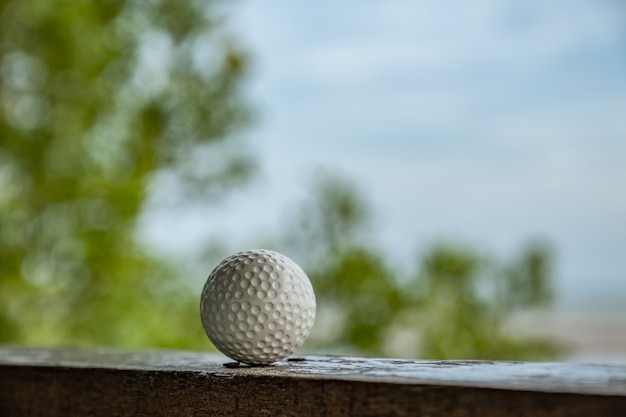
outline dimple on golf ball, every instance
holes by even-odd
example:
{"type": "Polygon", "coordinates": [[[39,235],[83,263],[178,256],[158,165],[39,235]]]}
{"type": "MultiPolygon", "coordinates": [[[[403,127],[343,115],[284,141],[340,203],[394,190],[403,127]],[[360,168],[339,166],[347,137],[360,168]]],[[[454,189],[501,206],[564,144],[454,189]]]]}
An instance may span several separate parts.
{"type": "Polygon", "coordinates": [[[269,364],[283,359],[291,354],[303,344],[313,325],[316,309],[315,295],[309,279],[300,267],[288,257],[276,252],[261,249],[241,252],[232,255],[223,260],[210,274],[203,288],[200,306],[202,324],[207,335],[214,345],[223,353],[236,361],[251,364],[269,364]]]}

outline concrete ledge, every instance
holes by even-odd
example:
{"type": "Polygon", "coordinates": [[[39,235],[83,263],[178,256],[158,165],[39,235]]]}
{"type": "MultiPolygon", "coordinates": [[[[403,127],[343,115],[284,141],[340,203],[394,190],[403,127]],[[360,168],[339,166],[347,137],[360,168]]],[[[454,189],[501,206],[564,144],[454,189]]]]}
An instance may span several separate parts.
{"type": "Polygon", "coordinates": [[[466,361],[431,361],[322,356],[298,356],[271,366],[225,368],[224,363],[232,361],[221,355],[181,351],[149,351],[131,352],[96,349],[30,349],[0,346],[0,416],[116,416],[275,415],[298,416],[337,415],[521,416],[624,416],[626,412],[626,366],[583,365],[579,364],[466,361]]]}

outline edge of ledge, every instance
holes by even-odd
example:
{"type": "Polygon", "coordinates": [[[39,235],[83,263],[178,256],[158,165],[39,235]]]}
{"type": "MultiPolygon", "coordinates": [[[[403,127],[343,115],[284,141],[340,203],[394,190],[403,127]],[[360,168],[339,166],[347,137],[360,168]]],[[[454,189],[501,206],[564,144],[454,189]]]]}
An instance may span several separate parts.
{"type": "Polygon", "coordinates": [[[43,348],[0,346],[0,367],[92,369],[107,369],[128,371],[169,372],[187,372],[216,377],[251,378],[261,377],[284,378],[303,380],[329,380],[408,385],[424,385],[481,388],[503,390],[626,397],[626,366],[589,364],[527,362],[445,360],[447,361],[305,355],[297,355],[301,360],[285,360],[269,366],[250,367],[244,365],[231,369],[222,364],[233,361],[219,354],[189,351],[157,350],[128,351],[100,348],[43,348]]]}

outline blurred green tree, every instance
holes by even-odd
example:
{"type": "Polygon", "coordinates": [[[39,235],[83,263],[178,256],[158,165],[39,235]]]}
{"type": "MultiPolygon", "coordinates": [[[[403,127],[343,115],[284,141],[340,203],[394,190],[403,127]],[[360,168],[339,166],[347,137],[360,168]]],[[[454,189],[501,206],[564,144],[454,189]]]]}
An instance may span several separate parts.
{"type": "Polygon", "coordinates": [[[318,300],[318,319],[309,346],[359,354],[432,358],[499,359],[544,359],[554,357],[560,351],[548,341],[513,336],[507,327],[515,312],[547,305],[551,302],[551,258],[547,245],[531,244],[513,261],[497,262],[469,248],[449,244],[433,245],[421,256],[417,270],[408,276],[402,276],[387,264],[388,258],[376,245],[369,227],[370,211],[366,201],[350,182],[337,176],[322,172],[316,176],[312,193],[302,207],[294,211],[293,223],[284,245],[303,265],[313,282],[318,300]]]}
{"type": "Polygon", "coordinates": [[[197,319],[197,296],[179,281],[165,262],[150,256],[135,242],[136,223],[151,183],[158,177],[165,177],[179,197],[213,199],[247,177],[252,165],[240,144],[229,135],[246,121],[249,113],[239,98],[238,85],[246,66],[245,56],[221,26],[214,2],[190,0],[114,0],[100,1],[46,0],[12,1],[0,0],[0,341],[33,344],[95,344],[125,346],[207,346],[197,319]]]}
{"type": "MultiPolygon", "coordinates": [[[[203,0],[113,0],[94,2],[67,0],[0,1],[0,342],[35,344],[77,344],[203,348],[209,345],[198,320],[198,295],[180,277],[181,269],[146,252],[135,239],[138,218],[148,198],[149,185],[160,182],[182,205],[195,201],[211,202],[248,177],[253,163],[232,133],[248,120],[248,113],[237,90],[246,68],[246,57],[223,28],[214,2],[203,0]]],[[[509,336],[505,321],[516,311],[550,302],[550,254],[543,246],[531,246],[515,260],[500,264],[466,248],[448,245],[434,246],[422,256],[416,271],[408,276],[400,275],[371,237],[369,207],[350,182],[325,173],[317,178],[309,200],[296,213],[289,235],[281,246],[302,264],[314,282],[321,309],[311,347],[395,357],[397,345],[409,346],[402,355],[436,358],[538,359],[555,352],[548,343],[509,336]]]]}

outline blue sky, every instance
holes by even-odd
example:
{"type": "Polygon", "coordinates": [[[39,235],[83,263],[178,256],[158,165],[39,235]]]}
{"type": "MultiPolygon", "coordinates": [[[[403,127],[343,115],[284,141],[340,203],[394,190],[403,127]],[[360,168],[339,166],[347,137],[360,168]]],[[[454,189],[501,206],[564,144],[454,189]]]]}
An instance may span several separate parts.
{"type": "Polygon", "coordinates": [[[546,238],[556,247],[557,279],[564,303],[575,305],[588,297],[626,305],[626,9],[616,1],[421,1],[355,1],[335,2],[323,0],[310,3],[282,1],[240,1],[230,11],[231,32],[251,52],[253,71],[244,91],[258,109],[258,121],[246,134],[262,165],[257,181],[226,203],[228,213],[216,228],[194,217],[168,231],[193,227],[198,239],[205,233],[222,233],[231,237],[233,245],[246,246],[249,236],[278,227],[286,208],[305,193],[307,180],[316,166],[330,167],[351,177],[367,195],[376,211],[380,243],[400,262],[438,239],[456,239],[499,254],[512,253],[531,237],[546,238]]]}

